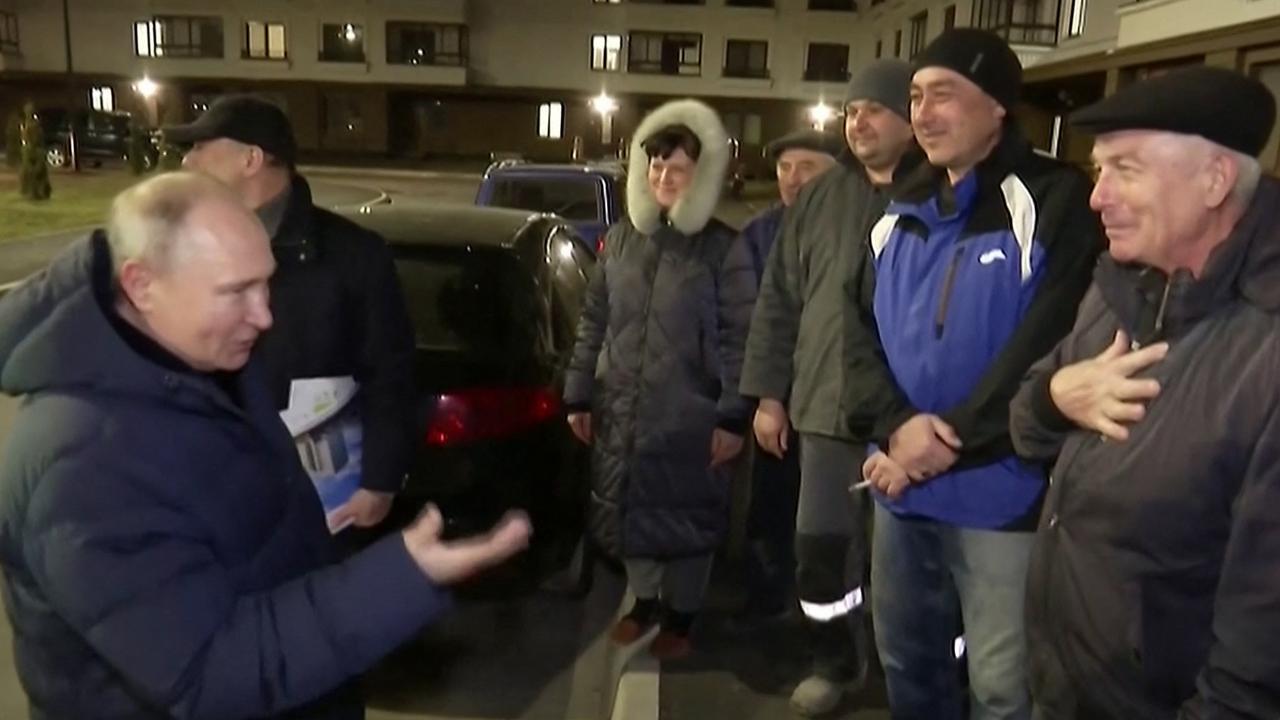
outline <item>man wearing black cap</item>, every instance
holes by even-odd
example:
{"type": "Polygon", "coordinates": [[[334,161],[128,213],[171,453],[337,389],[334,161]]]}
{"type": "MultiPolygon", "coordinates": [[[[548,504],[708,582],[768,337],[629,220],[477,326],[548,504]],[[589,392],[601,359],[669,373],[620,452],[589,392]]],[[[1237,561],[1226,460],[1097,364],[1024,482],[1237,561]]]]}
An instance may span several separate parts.
{"type": "Polygon", "coordinates": [[[1228,70],[1197,66],[1134,84],[1071,117],[1075,127],[1096,135],[1092,158],[1099,173],[1090,204],[1100,213],[1109,243],[1071,333],[1029,373],[1012,405],[1012,439],[1022,456],[1048,461],[1058,457],[1032,557],[1027,605],[1032,688],[1039,716],[1047,720],[1280,718],[1280,407],[1280,182],[1262,175],[1255,157],[1265,145],[1275,120],[1276,102],[1263,84],[1228,70]]]}
{"type": "Polygon", "coordinates": [[[792,423],[799,436],[801,484],[796,523],[797,590],[814,654],[811,674],[798,685],[791,698],[792,707],[805,715],[819,715],[836,709],[847,691],[856,688],[864,674],[868,649],[863,630],[863,586],[866,563],[865,513],[861,497],[847,491],[864,458],[866,435],[853,432],[847,424],[846,396],[865,404],[889,383],[882,367],[846,364],[846,348],[872,345],[874,336],[859,313],[846,312],[848,283],[860,277],[866,254],[868,229],[884,210],[893,181],[916,161],[908,117],[909,65],[895,59],[873,63],[852,79],[846,100],[845,141],[837,166],[805,188],[785,215],[777,244],[768,257],[748,340],[741,386],[744,393],[760,399],[753,425],[759,448],[781,459],[790,448],[792,423]]]}
{"type": "MultiPolygon", "coordinates": [[[[770,453],[754,452],[752,462],[751,502],[747,520],[747,592],[746,613],[748,617],[775,617],[786,612],[788,595],[794,578],[794,535],[799,486],[798,450],[790,449],[780,458],[770,453]]],[[[785,210],[793,205],[803,187],[832,168],[844,145],[842,139],[816,130],[806,129],[790,133],[771,142],[766,149],[767,155],[774,160],[780,201],[758,214],[744,226],[741,235],[751,253],[758,284],[763,274],[764,266],[776,239],[785,210]]]]}
{"type": "Polygon", "coordinates": [[[409,467],[413,439],[412,376],[413,333],[390,253],[380,237],[313,204],[309,184],[295,172],[296,145],[288,117],[275,104],[247,94],[220,97],[196,122],[163,130],[168,141],[192,145],[183,162],[184,167],[213,176],[232,189],[259,217],[271,237],[277,269],[271,280],[271,308],[276,324],[262,339],[259,348],[278,407],[287,408],[293,380],[352,376],[360,385],[363,444],[361,487],[345,505],[329,514],[330,527],[377,525],[386,515],[409,467]]]}
{"type": "Polygon", "coordinates": [[[1009,439],[1009,402],[1026,370],[1068,332],[1102,243],[1097,218],[1088,210],[1088,179],[1062,163],[1035,153],[1011,118],[1021,82],[1021,63],[1003,40],[987,31],[965,28],[945,31],[918,55],[911,83],[911,123],[930,164],[907,180],[870,234],[875,278],[872,307],[885,359],[901,395],[898,407],[874,419],[878,446],[863,468],[876,497],[872,582],[877,642],[894,718],[960,719],[967,704],[974,720],[1027,719],[1031,713],[1022,618],[1027,564],[1046,479],[1043,466],[1016,458],[1009,439]],[[966,655],[971,697],[967,702],[958,685],[955,660],[966,655]]]}

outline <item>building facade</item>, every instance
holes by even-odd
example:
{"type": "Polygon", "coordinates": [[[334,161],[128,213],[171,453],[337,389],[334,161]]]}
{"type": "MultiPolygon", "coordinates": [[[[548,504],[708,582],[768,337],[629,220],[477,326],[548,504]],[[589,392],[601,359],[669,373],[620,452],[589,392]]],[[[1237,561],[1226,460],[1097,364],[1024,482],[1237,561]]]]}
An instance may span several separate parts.
{"type": "Polygon", "coordinates": [[[135,112],[152,124],[189,121],[219,94],[238,90],[262,93],[280,103],[292,117],[304,155],[376,155],[411,158],[482,157],[497,151],[548,160],[615,155],[645,112],[670,98],[698,96],[718,108],[745,161],[757,163],[766,141],[808,123],[836,122],[848,76],[878,56],[910,58],[946,27],[972,25],[991,29],[1007,37],[1027,67],[1027,100],[1018,112],[1035,143],[1080,163],[1087,160],[1087,142],[1072,136],[1061,120],[1070,110],[1145,74],[1185,62],[1214,62],[1253,72],[1275,86],[1280,55],[1280,0],[633,0],[145,0],[66,0],[67,10],[52,0],[0,0],[0,111],[8,115],[29,99],[39,106],[86,106],[135,112]]]}

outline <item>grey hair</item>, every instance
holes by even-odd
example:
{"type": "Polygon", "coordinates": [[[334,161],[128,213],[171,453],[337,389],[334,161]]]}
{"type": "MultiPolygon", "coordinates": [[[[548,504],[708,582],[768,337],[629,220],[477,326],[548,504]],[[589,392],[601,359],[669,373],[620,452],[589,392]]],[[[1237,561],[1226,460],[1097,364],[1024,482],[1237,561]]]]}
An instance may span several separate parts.
{"type": "Polygon", "coordinates": [[[1248,207],[1260,183],[1262,174],[1262,168],[1260,163],[1256,158],[1232,149],[1223,150],[1236,161],[1237,177],[1231,192],[1231,199],[1241,208],[1248,207]]]}
{"type": "Polygon", "coordinates": [[[188,218],[195,207],[212,199],[236,202],[227,188],[212,178],[190,171],[177,171],[163,174],[139,183],[121,192],[114,198],[109,212],[107,231],[113,262],[113,272],[117,277],[124,262],[142,260],[162,270],[170,267],[188,218]]]}

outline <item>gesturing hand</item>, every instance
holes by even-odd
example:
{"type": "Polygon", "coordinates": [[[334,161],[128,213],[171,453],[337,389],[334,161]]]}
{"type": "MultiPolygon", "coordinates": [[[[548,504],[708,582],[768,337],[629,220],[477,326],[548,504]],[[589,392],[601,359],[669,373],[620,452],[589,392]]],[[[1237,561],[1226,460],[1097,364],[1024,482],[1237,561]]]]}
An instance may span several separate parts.
{"type": "Polygon", "coordinates": [[[1166,357],[1169,347],[1167,343],[1159,343],[1137,350],[1130,350],[1129,341],[1124,331],[1118,331],[1112,344],[1097,356],[1059,369],[1050,380],[1050,394],[1054,403],[1062,413],[1080,427],[1095,431],[1110,439],[1124,442],[1130,435],[1126,425],[1138,422],[1145,416],[1146,403],[1159,395],[1161,389],[1159,382],[1153,379],[1141,379],[1131,377],[1166,357]]]}

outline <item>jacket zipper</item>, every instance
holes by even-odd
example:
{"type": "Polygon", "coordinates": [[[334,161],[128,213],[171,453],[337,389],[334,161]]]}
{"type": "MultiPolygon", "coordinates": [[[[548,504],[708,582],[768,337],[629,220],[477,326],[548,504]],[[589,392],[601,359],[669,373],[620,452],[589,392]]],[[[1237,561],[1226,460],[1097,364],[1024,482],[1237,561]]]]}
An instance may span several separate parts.
{"type": "Polygon", "coordinates": [[[958,271],[960,262],[964,255],[966,249],[961,245],[956,250],[949,265],[943,286],[935,321],[935,339],[941,339],[944,331],[946,317],[952,292],[954,287],[955,278],[958,271]]]}

